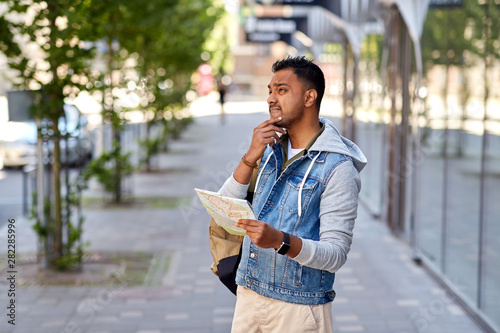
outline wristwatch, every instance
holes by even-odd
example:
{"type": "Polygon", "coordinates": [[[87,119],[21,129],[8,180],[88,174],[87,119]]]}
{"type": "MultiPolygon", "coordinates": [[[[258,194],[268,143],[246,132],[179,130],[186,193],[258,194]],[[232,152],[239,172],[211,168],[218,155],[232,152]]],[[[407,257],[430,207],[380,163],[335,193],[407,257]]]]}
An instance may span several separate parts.
{"type": "Polygon", "coordinates": [[[288,233],[284,232],[282,232],[284,236],[284,240],[276,251],[277,253],[281,255],[285,255],[288,251],[290,248],[290,236],[288,233]]]}

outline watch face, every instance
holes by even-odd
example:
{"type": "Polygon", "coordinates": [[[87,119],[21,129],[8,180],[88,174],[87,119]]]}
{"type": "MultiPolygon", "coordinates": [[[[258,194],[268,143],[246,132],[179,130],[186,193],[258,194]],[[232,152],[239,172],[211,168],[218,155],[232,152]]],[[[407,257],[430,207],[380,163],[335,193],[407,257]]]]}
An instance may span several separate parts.
{"type": "Polygon", "coordinates": [[[285,243],[282,243],[282,244],[278,250],[277,253],[283,255],[287,253],[290,248],[290,245],[285,243]]]}

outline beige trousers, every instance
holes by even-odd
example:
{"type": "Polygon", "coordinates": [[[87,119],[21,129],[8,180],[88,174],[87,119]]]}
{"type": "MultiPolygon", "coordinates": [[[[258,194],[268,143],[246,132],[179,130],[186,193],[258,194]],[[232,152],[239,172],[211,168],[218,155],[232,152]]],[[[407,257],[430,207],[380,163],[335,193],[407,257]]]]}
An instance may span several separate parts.
{"type": "Polygon", "coordinates": [[[332,303],[311,306],[289,303],[264,297],[249,289],[239,286],[237,290],[237,298],[231,333],[279,333],[283,332],[298,333],[306,332],[327,333],[333,333],[332,320],[332,303]]]}

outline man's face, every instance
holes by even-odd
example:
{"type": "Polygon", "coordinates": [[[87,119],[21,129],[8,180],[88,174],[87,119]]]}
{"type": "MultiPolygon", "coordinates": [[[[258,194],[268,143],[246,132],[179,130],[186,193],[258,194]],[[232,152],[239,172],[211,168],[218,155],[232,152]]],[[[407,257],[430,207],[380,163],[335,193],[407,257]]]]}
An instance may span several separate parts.
{"type": "Polygon", "coordinates": [[[282,121],[274,124],[279,127],[288,128],[301,120],[304,113],[304,94],[305,92],[303,86],[299,81],[295,73],[291,70],[286,69],[278,71],[274,74],[268,87],[269,89],[269,96],[267,100],[269,107],[270,117],[273,118],[282,117],[282,121]]]}

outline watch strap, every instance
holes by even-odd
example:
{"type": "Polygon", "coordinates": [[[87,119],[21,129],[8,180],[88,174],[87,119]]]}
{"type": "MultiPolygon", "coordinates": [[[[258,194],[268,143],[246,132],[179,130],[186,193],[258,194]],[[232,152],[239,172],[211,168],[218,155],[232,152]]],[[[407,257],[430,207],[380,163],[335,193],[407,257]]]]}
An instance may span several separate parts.
{"type": "Polygon", "coordinates": [[[280,246],[276,251],[277,253],[281,255],[285,255],[288,251],[290,248],[290,236],[288,233],[284,232],[282,232],[284,236],[284,239],[280,246]]]}

